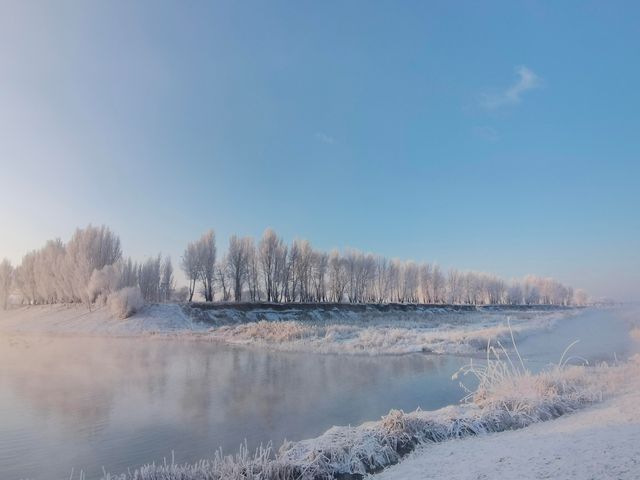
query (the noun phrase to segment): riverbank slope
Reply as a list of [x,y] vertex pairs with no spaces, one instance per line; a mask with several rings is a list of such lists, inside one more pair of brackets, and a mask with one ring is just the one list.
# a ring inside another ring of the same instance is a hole
[[15,334],[110,335],[115,336],[160,335],[196,336],[233,345],[250,345],[282,351],[374,355],[382,354],[431,353],[473,354],[484,349],[489,339],[509,342],[511,334],[519,338],[553,327],[557,321],[582,311],[564,307],[529,306],[521,307],[422,305],[262,304],[193,304],[187,305],[163,304],[146,306],[130,318],[124,320],[114,319],[104,307],[90,311],[84,306],[55,305],[22,307],[0,313],[0,332]]
[[452,480],[469,480],[503,478],[517,478],[521,480],[554,478],[569,480],[602,479],[635,480],[640,473],[640,418],[637,413],[640,402],[640,373],[636,370],[621,390],[604,402],[558,419],[533,425],[525,429],[465,438],[421,447],[400,463],[375,476],[376,480],[424,479],[445,478]]

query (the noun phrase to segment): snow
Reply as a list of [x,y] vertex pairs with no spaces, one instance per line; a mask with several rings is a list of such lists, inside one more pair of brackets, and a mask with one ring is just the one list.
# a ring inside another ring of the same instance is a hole
[[484,350],[489,339],[501,341],[510,340],[509,318],[515,336],[519,338],[551,328],[560,319],[575,313],[571,310],[530,312],[512,311],[476,311],[454,312],[442,309],[404,316],[399,312],[387,316],[371,314],[359,315],[352,313],[348,317],[343,313],[332,315],[319,311],[311,312],[312,320],[291,320],[292,312],[278,312],[280,321],[273,321],[274,312],[267,312],[262,316],[268,320],[254,320],[216,327],[211,330],[211,336],[230,344],[243,345],[258,345],[281,351],[374,355],[422,352],[429,353],[471,354]]
[[161,305],[147,305],[134,315],[124,320],[114,318],[107,306],[89,311],[85,306],[61,305],[31,306],[12,309],[5,312],[0,312],[0,332],[16,334],[64,334],[128,336],[146,334],[188,334],[206,331],[206,326],[193,321],[189,316],[185,314],[179,305],[163,304]]
[[27,333],[108,335],[126,336],[146,334],[165,335],[193,335],[234,345],[257,346],[281,351],[371,355],[402,354],[417,352],[434,353],[472,354],[485,350],[488,340],[510,341],[509,319],[515,336],[519,339],[534,333],[551,328],[558,320],[574,314],[579,310],[567,309],[520,310],[514,309],[456,309],[443,307],[379,310],[373,307],[315,308],[296,307],[284,308],[225,307],[211,310],[173,304],[150,304],[126,320],[113,318],[107,308],[101,307],[89,312],[86,306],[56,305],[22,307],[0,313],[0,332]]
[[446,478],[450,480],[470,480],[500,478],[536,479],[557,478],[571,480],[602,479],[634,480],[640,477],[640,418],[637,413],[640,402],[640,373],[636,370],[627,377],[628,382],[619,393],[606,401],[577,413],[548,422],[533,425],[527,429],[492,434],[421,447],[400,463],[374,477],[379,480]]

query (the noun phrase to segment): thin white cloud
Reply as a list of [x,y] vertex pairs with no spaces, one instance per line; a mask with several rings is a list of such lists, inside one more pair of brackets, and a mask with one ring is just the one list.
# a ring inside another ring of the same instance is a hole
[[531,70],[525,66],[520,66],[515,69],[516,74],[518,78],[515,84],[514,84],[502,92],[496,93],[486,93],[481,96],[481,104],[486,108],[493,109],[508,106],[515,105],[521,102],[523,94],[528,91],[537,88],[541,86],[542,82],[541,78]]
[[324,143],[329,144],[331,145],[335,143],[335,138],[323,132],[316,132],[315,135],[316,139]]
[[500,137],[497,131],[493,127],[487,126],[474,126],[472,129],[472,133],[475,137],[485,141],[493,143],[498,141]]

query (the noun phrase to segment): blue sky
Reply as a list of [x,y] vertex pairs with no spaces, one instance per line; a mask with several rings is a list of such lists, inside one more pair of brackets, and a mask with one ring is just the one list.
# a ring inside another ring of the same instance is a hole
[[640,14],[636,2],[424,2],[420,1],[120,2],[4,2],[0,3],[0,212],[3,218],[0,254],[13,260],[52,237],[68,238],[77,225],[106,223],[121,235],[126,252],[138,258],[161,251],[177,259],[186,243],[208,228],[215,228],[222,250],[230,233],[258,236],[269,225],[289,240],[299,235],[322,249],[349,246],[401,258],[435,261],[446,267],[491,271],[509,278],[529,273],[552,276],[596,294],[640,300],[640,177],[638,135],[640,124]]

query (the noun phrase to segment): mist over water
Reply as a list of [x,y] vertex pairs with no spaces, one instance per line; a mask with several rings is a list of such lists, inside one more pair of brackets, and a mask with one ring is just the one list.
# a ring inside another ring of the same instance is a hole
[[[293,441],[317,436],[333,425],[356,424],[379,418],[391,409],[434,409],[458,402],[464,393],[451,376],[468,358],[415,354],[399,356],[346,356],[282,353],[249,348],[233,348],[207,341],[149,338],[28,337],[1,336],[0,349],[0,477],[9,480],[27,478],[34,480],[68,478],[72,468],[85,471],[88,480],[101,476],[103,466],[112,474],[175,454],[176,461],[185,462],[211,456],[217,447],[233,453],[245,438],[250,448],[271,441],[278,447],[285,438]],[[582,339],[572,352],[593,360],[611,360],[615,352],[621,359],[637,347],[628,335],[630,319],[617,310],[589,310],[560,323],[555,330],[530,337],[521,343],[521,353],[535,370],[557,359],[565,346],[576,338]]]
[[318,435],[334,424],[355,424],[380,417],[393,407],[411,410],[420,407],[427,409],[458,401],[461,395],[459,387],[449,380],[450,372],[458,368],[463,359],[415,355],[381,358],[291,354],[232,348],[209,342],[145,339],[29,338],[3,337],[0,353],[0,414],[7,419],[0,428],[0,469],[3,478],[66,478],[72,468],[84,470],[90,479],[100,474],[103,465],[112,473],[175,454],[177,462],[192,461],[209,456],[219,447],[233,453],[245,438],[251,448],[272,440],[278,448],[284,439],[298,440]]

